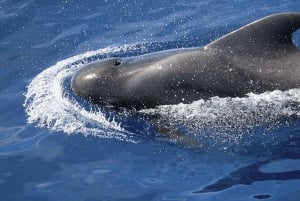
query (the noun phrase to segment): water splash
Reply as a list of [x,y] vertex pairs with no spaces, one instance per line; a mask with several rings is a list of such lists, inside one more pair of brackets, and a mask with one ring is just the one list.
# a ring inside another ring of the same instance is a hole
[[83,65],[87,63],[91,60],[95,60],[107,55],[124,51],[132,50],[136,47],[133,45],[127,45],[120,47],[112,47],[89,52],[63,60],[43,71],[32,80],[25,95],[25,101],[24,106],[28,116],[28,122],[33,123],[40,127],[46,127],[53,131],[62,131],[68,134],[77,133],[81,133],[84,135],[91,135],[106,138],[115,138],[135,142],[134,134],[128,132],[122,128],[121,123],[116,121],[113,116],[108,116],[102,111],[94,107],[86,108],[73,98],[66,88],[65,82]]
[[174,129],[171,133],[178,132],[185,133],[183,137],[176,135],[181,141],[193,142],[190,146],[206,147],[226,149],[235,145],[239,146],[253,144],[259,144],[265,146],[279,142],[286,138],[282,132],[276,132],[275,130],[293,125],[292,120],[299,117],[300,113],[300,89],[293,89],[286,91],[281,91],[277,90],[260,94],[249,93],[246,97],[240,98],[228,98],[213,97],[208,100],[199,100],[189,104],[167,105],[163,105],[153,109],[146,109],[139,112],[147,115],[159,116],[159,125],[168,124],[169,129]]
[[300,89],[290,89],[292,90],[282,91],[276,90],[271,92],[267,92],[259,94],[250,93],[245,96],[247,97],[238,98],[240,97],[234,98],[229,97],[227,98],[213,97],[208,100],[201,99],[190,104],[164,105],[158,107],[154,109],[149,109],[140,111],[149,114],[159,114],[161,117],[170,121],[180,123],[198,128],[202,128],[206,126],[215,127],[218,125],[224,126],[235,126],[235,128],[243,127],[247,125],[251,127],[264,124],[265,123],[270,123],[283,117],[299,116],[300,108]]

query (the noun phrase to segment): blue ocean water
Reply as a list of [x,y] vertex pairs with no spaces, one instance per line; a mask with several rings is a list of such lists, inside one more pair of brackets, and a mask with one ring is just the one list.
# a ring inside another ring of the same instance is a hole
[[[47,200],[51,201],[64,200],[92,201],[109,200],[215,200],[241,201],[250,200],[281,200],[298,201],[300,197],[300,152],[299,89],[252,94],[245,98],[235,99],[215,97],[207,101],[201,100],[185,105],[161,106],[155,109],[140,111],[138,115],[134,115],[127,111],[117,112],[95,106],[75,96],[70,89],[69,82],[73,73],[87,62],[113,56],[133,56],[167,49],[202,46],[248,23],[273,13],[291,11],[299,11],[300,5],[298,0],[251,1],[231,0],[174,0],[148,1],[138,0],[68,1],[0,0],[0,167],[0,197],[2,201]],[[300,35],[298,31],[293,38],[296,45],[300,47]]]

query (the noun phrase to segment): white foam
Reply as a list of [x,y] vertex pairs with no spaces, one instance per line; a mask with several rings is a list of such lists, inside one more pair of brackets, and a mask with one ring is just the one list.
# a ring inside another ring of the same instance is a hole
[[[56,131],[62,131],[68,134],[81,133],[84,135],[92,135],[104,138],[115,138],[134,142],[133,141],[132,134],[122,129],[120,122],[116,122],[113,118],[108,118],[99,110],[92,109],[88,110],[86,109],[70,97],[64,86],[64,81],[72,76],[76,70],[86,62],[85,59],[91,56],[124,51],[136,48],[133,44],[120,47],[113,47],[92,51],[63,60],[45,70],[36,76],[31,82],[25,95],[25,101],[24,106],[28,116],[28,122],[33,123],[40,127],[46,127],[51,130]],[[75,65],[70,65],[77,61],[82,61],[82,63]]]
[[[187,123],[200,126],[206,122],[208,124],[217,124],[217,121],[231,122],[244,124],[245,123],[254,125],[255,123],[260,123],[269,122],[280,117],[288,117],[292,115],[299,116],[300,89],[290,89],[292,90],[282,91],[276,90],[271,92],[267,92],[259,94],[249,93],[246,97],[240,98],[239,97],[235,98],[227,97],[228,98],[213,97],[208,100],[199,100],[189,104],[167,105],[163,105],[153,109],[148,109],[141,112],[153,114],[151,113],[159,114],[165,118]],[[242,121],[248,121],[243,123]]]
[[[277,90],[260,94],[249,93],[246,97],[240,98],[228,98],[213,97],[208,100],[199,100],[189,104],[167,105],[163,105],[153,109],[146,109],[139,112],[159,116],[161,122],[167,122],[170,127],[182,126],[191,130],[191,135],[202,142],[206,140],[210,145],[208,146],[226,147],[225,144],[240,144],[243,139],[247,139],[247,143],[261,140],[260,144],[267,143],[268,140],[272,143],[282,137],[277,133],[269,132],[283,125],[289,126],[291,117],[299,117],[300,107],[300,89],[290,89],[292,90],[282,91]],[[252,136],[255,129],[260,129],[256,136]]]

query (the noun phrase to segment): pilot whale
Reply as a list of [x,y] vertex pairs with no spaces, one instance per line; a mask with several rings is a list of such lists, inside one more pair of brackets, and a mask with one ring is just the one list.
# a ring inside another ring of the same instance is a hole
[[88,64],[77,71],[71,79],[71,87],[75,94],[87,99],[93,103],[120,107],[140,109],[145,108],[150,108],[160,105],[167,104],[190,103],[196,100],[209,98],[213,96],[226,97],[241,97],[250,92],[257,93],[273,90],[285,90],[300,87],[300,50],[292,43],[292,35],[300,26],[300,13],[289,12],[274,14],[260,19],[238,29],[202,47],[170,50],[147,54],[135,57],[115,58],[109,58]]

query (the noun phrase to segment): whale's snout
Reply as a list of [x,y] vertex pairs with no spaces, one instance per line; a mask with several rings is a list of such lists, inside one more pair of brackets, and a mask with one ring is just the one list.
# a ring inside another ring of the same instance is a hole
[[118,90],[116,79],[118,71],[117,65],[118,67],[122,62],[118,59],[106,59],[108,60],[103,60],[99,62],[92,63],[82,68],[76,72],[73,76],[71,80],[71,87],[74,93],[79,96],[86,98],[93,102],[98,103],[102,102],[103,103],[107,103],[109,104],[113,102],[115,98],[116,90]]

